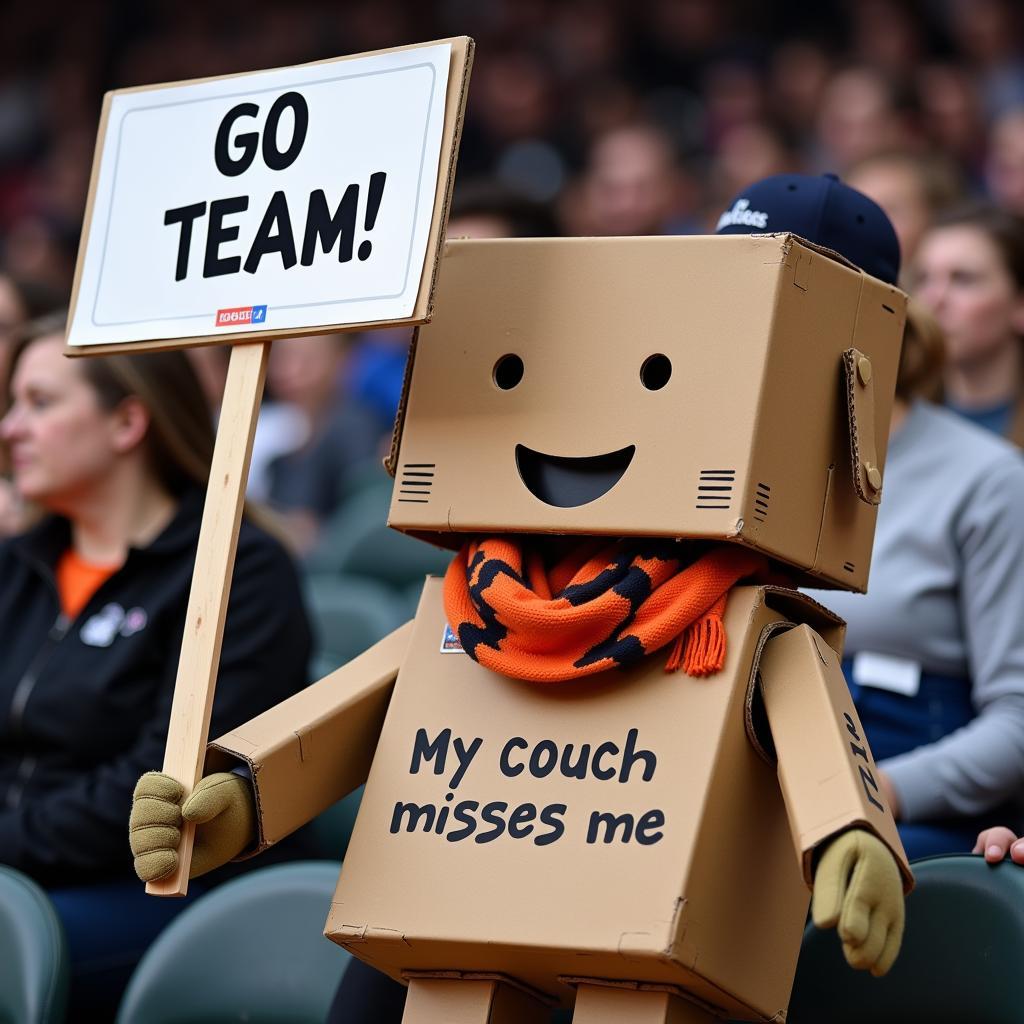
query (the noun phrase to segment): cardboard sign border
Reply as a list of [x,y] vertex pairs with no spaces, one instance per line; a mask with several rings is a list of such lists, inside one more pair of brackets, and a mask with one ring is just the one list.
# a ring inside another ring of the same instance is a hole
[[[78,346],[65,345],[64,353],[72,357],[189,348],[213,344],[228,345],[280,338],[426,323],[432,317],[433,298],[441,257],[463,124],[467,92],[475,45],[469,36],[459,36],[311,62],[297,67],[317,66],[446,44],[452,45],[435,198],[424,266],[413,312],[410,317],[347,324],[208,335],[186,338],[172,338]],[[113,90],[105,94],[99,124],[68,317],[69,326],[76,310],[91,226],[101,160],[113,97],[117,96],[250,76],[254,71]]]

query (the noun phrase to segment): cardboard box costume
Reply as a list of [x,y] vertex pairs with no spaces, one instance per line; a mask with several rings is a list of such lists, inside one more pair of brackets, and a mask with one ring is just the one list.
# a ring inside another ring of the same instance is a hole
[[[633,1020],[644,1007],[695,1006],[738,1020],[784,1020],[806,913],[815,852],[826,840],[854,826],[870,830],[894,853],[908,889],[913,881],[839,666],[843,624],[823,607],[792,590],[773,586],[737,586],[727,599],[725,667],[706,679],[665,671],[665,652],[564,685],[543,687],[494,673],[464,654],[444,615],[441,581],[428,579],[415,620],[321,682],[210,745],[207,773],[245,762],[253,772],[261,849],[277,841],[368,778],[366,790],[326,928],[328,937],[392,977],[437,979],[410,992],[410,1017],[438,1021],[446,984],[485,1008],[477,1019],[527,1019],[523,1004],[571,1003],[576,985],[592,1000],[595,985],[630,993]],[[763,553],[805,582],[862,590],[866,583],[903,322],[904,295],[822,250],[787,236],[459,241],[445,247],[434,322],[419,330],[390,460],[396,476],[391,526],[457,548],[468,534],[514,533],[729,541]],[[643,375],[655,355],[669,361],[670,374]]]

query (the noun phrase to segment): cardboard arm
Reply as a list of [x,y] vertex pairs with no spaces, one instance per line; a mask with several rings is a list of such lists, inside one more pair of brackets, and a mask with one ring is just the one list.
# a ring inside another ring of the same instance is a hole
[[891,850],[898,863],[907,893],[913,886],[913,878],[890,810],[885,806],[877,781],[877,769],[851,698],[835,651],[809,626],[801,625],[769,639],[760,660],[759,673],[767,716],[778,759],[778,772],[795,847],[807,885],[812,886],[814,851],[836,835],[853,827],[865,828],[879,837]]
[[228,770],[241,763],[248,766],[252,776],[257,806],[258,846],[250,852],[257,853],[279,841],[363,783],[368,776],[395,681],[413,630],[410,621],[334,672],[210,744],[204,774]]

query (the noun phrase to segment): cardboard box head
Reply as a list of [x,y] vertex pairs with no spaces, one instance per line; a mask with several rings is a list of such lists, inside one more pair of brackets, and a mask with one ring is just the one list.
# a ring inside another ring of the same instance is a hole
[[580,239],[469,240],[448,242],[441,266],[434,321],[418,330],[389,465],[396,478],[389,525],[443,545],[460,546],[464,534],[498,532],[674,537],[735,542],[750,546],[799,571],[799,582],[862,591],[866,586],[905,311],[904,294],[791,235]]

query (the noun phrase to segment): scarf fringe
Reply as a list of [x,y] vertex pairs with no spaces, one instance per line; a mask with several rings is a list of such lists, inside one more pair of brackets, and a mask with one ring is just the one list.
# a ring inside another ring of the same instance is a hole
[[726,634],[722,615],[715,610],[707,613],[686,629],[676,640],[665,666],[666,672],[677,672],[681,666],[688,676],[703,677],[717,673],[723,668],[726,654]]

